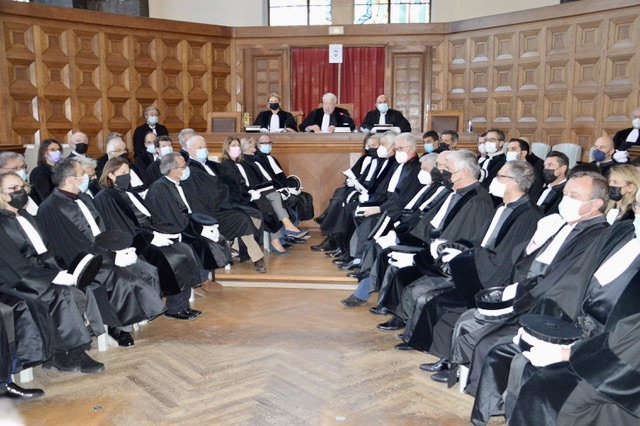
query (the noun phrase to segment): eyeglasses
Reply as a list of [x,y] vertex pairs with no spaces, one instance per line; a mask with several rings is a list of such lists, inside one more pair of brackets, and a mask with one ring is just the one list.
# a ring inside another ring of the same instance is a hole
[[48,148],[47,151],[50,152],[59,152],[62,150],[59,148]]
[[22,170],[26,171],[27,170],[27,166],[26,165],[22,165],[24,166],[20,166],[11,168],[2,168],[1,170],[17,172]]
[[495,138],[487,138],[486,137],[485,142],[499,142],[499,139]]
[[5,193],[8,194],[22,190],[27,190],[29,189],[29,185],[25,183],[24,185],[17,185],[6,188],[6,189]]
[[113,151],[109,151],[112,153],[127,153],[128,151],[128,149],[126,148],[122,149],[118,149]]
[[410,147],[408,146],[398,146],[396,145],[394,149],[397,152],[404,152]]
[[188,167],[186,163],[185,165],[176,167],[176,169],[179,169],[184,170]]
[[272,142],[259,142],[260,145],[271,145],[274,143]]

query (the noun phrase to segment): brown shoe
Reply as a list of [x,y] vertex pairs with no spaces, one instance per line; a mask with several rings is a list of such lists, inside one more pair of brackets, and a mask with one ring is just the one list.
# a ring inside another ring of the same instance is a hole
[[211,293],[217,293],[222,292],[223,288],[223,286],[217,282],[208,279],[201,284],[201,288],[205,291]]
[[265,273],[267,272],[267,268],[265,264],[264,259],[257,260],[259,261],[254,262],[254,270],[260,273]]

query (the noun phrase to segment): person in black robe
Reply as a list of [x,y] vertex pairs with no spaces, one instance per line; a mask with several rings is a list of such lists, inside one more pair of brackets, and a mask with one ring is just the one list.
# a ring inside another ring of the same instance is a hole
[[[173,152],[172,141],[169,136],[159,136],[154,140],[155,152],[155,159],[152,163],[148,165],[145,174],[147,178],[147,186],[149,186],[158,179],[162,177],[160,170],[160,163],[163,156]],[[185,159],[185,161],[188,161],[188,155]]]
[[608,175],[609,189],[609,196],[610,200],[605,213],[610,224],[626,220],[634,220],[634,215],[632,206],[636,199],[636,195],[640,186],[640,175],[637,169],[633,165],[627,164],[621,164],[611,168]]
[[[110,308],[115,310],[117,316],[106,317],[109,312],[101,308],[104,322],[109,326],[109,333],[123,346],[133,346],[133,339],[124,328],[138,322],[155,318],[166,310],[160,298],[160,289],[157,269],[143,261],[136,261],[127,245],[128,241],[122,241],[123,248],[117,244],[96,244],[103,241],[109,243],[108,238],[97,239],[104,231],[103,219],[97,211],[91,198],[82,193],[88,186],[88,178],[78,161],[72,158],[67,158],[59,162],[54,169],[53,179],[56,186],[51,196],[40,207],[37,222],[43,235],[50,245],[49,249],[53,255],[58,257],[69,266],[81,251],[103,255],[103,265],[95,279],[96,283],[102,285],[106,289]],[[126,250],[118,253],[114,250]]]
[[29,174],[29,182],[31,186],[31,196],[38,206],[50,195],[54,187],[52,179],[52,168],[62,157],[62,145],[56,139],[48,139],[41,142],[38,150],[37,165]]
[[640,108],[635,108],[630,115],[632,127],[621,130],[616,133],[613,138],[616,150],[628,151],[632,147],[640,146]]
[[[368,111],[361,124],[362,131],[370,131],[375,127],[380,124],[392,125],[399,128],[402,133],[411,132],[411,125],[401,112],[393,109],[389,108],[389,101],[387,95],[381,95],[376,98],[376,109]],[[384,120],[380,119],[384,116]]]
[[330,133],[334,132],[337,127],[348,127],[350,131],[354,131],[356,127],[354,120],[350,116],[349,110],[336,106],[337,102],[337,97],[332,93],[325,93],[322,98],[322,107],[311,111],[300,126],[301,131],[320,133],[318,132]]
[[544,181],[543,177],[544,161],[531,152],[529,143],[523,139],[512,138],[507,145],[506,157],[507,161],[520,160],[526,161],[533,167],[535,179],[528,193],[529,197],[533,200],[537,200],[541,194]]
[[592,155],[594,160],[590,163],[597,165],[602,175],[607,177],[610,169],[617,165],[628,161],[626,154],[621,158],[616,152],[613,140],[610,137],[604,136],[597,139],[594,144],[594,148]]
[[140,173],[140,177],[147,187],[153,181],[147,174],[148,167],[158,158],[155,142],[160,136],[156,136],[153,132],[150,132],[145,135],[144,144],[145,142],[145,152],[136,155],[134,163]]
[[123,139],[123,135],[116,132],[108,134],[105,141],[106,145],[106,153],[97,159],[96,176],[102,176],[103,169],[108,160],[112,158],[119,157],[129,162],[131,178],[131,190],[138,193],[144,198],[146,193],[147,187],[143,179],[144,175],[142,171],[134,164],[131,163],[128,156],[129,151]]
[[145,145],[145,136],[150,132],[157,136],[169,135],[167,128],[161,124],[158,123],[158,119],[160,115],[160,112],[158,108],[154,106],[150,106],[145,109],[144,113],[145,123],[136,128],[133,135],[133,145],[134,153],[136,157],[146,152]]
[[[289,132],[298,132],[298,127],[295,119],[291,113],[281,109],[280,99],[279,95],[275,93],[270,93],[268,100],[268,110],[260,112],[252,124],[257,125],[262,129],[266,129],[273,132],[283,129]],[[274,121],[274,117],[277,122],[277,125],[273,125]]]
[[541,193],[536,202],[536,203],[542,210],[544,216],[558,213],[558,207],[562,199],[564,186],[566,182],[569,169],[569,160],[566,154],[556,151],[550,151],[547,156],[544,162],[543,176],[544,184]]
[[[498,129],[490,129],[486,131],[485,143],[486,159],[482,162],[479,180],[484,188],[488,189],[492,181],[495,177],[506,161],[506,156],[503,151],[503,147],[505,142],[505,137],[504,132]],[[496,206],[498,203],[496,199]]]
[[72,157],[81,158],[88,157],[86,154],[88,150],[88,145],[89,141],[87,135],[82,132],[76,132],[71,134],[68,140],[69,147],[71,151],[67,157]]
[[191,247],[179,241],[178,236],[181,230],[170,224],[161,224],[155,223],[144,201],[137,193],[127,191],[130,179],[128,162],[120,158],[113,158],[107,162],[100,180],[103,189],[94,200],[96,208],[104,219],[104,225],[107,230],[119,230],[132,236],[137,252],[148,262],[158,269],[161,288],[166,298],[167,311],[165,315],[180,319],[184,316],[190,317],[202,313],[190,308],[189,303],[191,289],[201,284],[197,263]]

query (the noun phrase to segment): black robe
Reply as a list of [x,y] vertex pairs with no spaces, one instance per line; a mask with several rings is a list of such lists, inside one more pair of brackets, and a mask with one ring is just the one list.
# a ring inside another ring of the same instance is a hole
[[50,194],[54,190],[54,185],[52,179],[52,166],[46,165],[38,165],[29,173],[29,182],[31,186],[31,190],[30,195],[39,206]]
[[623,150],[627,151],[629,148],[634,147],[640,146],[640,133],[636,140],[632,142],[626,142],[626,139],[633,129],[633,127],[618,131],[614,136],[613,139],[615,146],[615,150]]
[[137,155],[134,164],[136,167],[140,177],[146,186],[150,185],[155,179],[153,179],[147,174],[147,170],[151,164],[155,161],[154,156],[145,150],[145,152]]
[[[558,213],[558,207],[563,197],[563,190],[566,183],[566,179],[565,181],[553,187],[549,194],[545,198],[540,207],[543,211],[543,215],[545,216],[553,214]],[[542,192],[544,192],[544,187]]]
[[[153,132],[150,126],[146,122],[134,129],[133,140],[133,145],[135,157],[136,156],[146,152],[145,141],[145,137],[147,133]],[[167,128],[161,124],[157,123],[155,126],[155,132],[156,136],[164,136],[169,135]]]
[[[349,127],[352,132],[356,127],[354,121],[350,116],[348,110],[340,107],[336,107],[330,117],[330,125],[337,127]],[[323,108],[317,108],[308,115],[300,126],[301,131],[305,131],[306,128],[314,124],[321,127],[324,115],[324,111]]]
[[[401,112],[390,108],[385,115],[385,120],[386,124],[392,124],[395,126],[399,127],[402,133],[411,132],[411,125]],[[360,127],[370,130],[378,125],[381,113],[376,109],[367,112]]]
[[[279,129],[291,128],[291,129],[298,131],[296,120],[290,112],[279,110],[277,114],[279,121]],[[262,128],[270,129],[270,124],[273,112],[270,110],[260,112],[254,121],[252,125],[258,125]],[[272,130],[278,130],[276,129],[271,129]]]

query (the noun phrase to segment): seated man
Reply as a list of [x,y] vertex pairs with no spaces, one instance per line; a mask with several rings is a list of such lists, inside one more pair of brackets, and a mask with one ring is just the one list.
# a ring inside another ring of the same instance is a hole
[[367,112],[361,126],[361,131],[368,132],[378,125],[392,125],[399,128],[402,133],[411,133],[411,126],[407,119],[403,116],[401,112],[390,108],[388,97],[383,94],[376,97],[376,102],[375,109]]
[[123,139],[123,135],[119,133],[113,132],[106,136],[106,154],[98,158],[97,161],[96,175],[101,177],[104,166],[109,159],[116,157],[120,157],[128,161],[131,168],[131,188],[133,191],[138,193],[144,198],[147,187],[143,180],[143,174],[137,167],[129,161],[128,154],[128,150],[126,144]]
[[158,138],[163,136],[156,136],[153,132],[149,132],[144,137],[145,152],[136,154],[134,163],[140,174],[140,177],[147,186],[153,182],[147,174],[147,169],[158,157],[156,150],[155,141]]
[[634,108],[630,115],[632,127],[621,130],[616,133],[613,138],[616,150],[628,151],[629,147],[640,146],[640,108]]
[[69,157],[85,157],[88,150],[88,138],[86,134],[82,132],[76,132],[71,134],[68,140],[68,143],[71,150]]
[[[166,155],[173,152],[172,141],[169,136],[163,135],[164,136],[159,136],[154,139],[155,157],[154,155],[155,160],[148,166],[146,170],[147,183],[148,187],[150,185],[162,176],[160,169],[160,163],[162,158]],[[188,157],[184,159],[187,161]]]
[[453,130],[444,130],[440,136],[438,147],[434,152],[438,153],[446,151],[453,150],[452,151],[456,149],[459,138],[459,136],[457,132]]
[[493,179],[506,161],[506,156],[503,151],[503,146],[505,142],[505,137],[504,132],[498,129],[489,129],[486,133],[484,144],[487,158],[482,162],[479,180],[484,188],[488,189]]
[[608,137],[604,136],[597,139],[594,145],[595,149],[593,152],[593,159],[592,164],[597,165],[602,175],[606,177],[610,168],[618,164],[624,163],[628,161],[628,158],[626,152],[620,153],[616,151],[613,140]]
[[337,97],[332,93],[325,93],[322,98],[322,107],[314,110],[306,117],[300,127],[304,132],[327,133],[334,133],[337,127],[347,127],[352,131],[356,128],[355,124],[347,110],[336,106],[337,102]]
[[507,145],[506,160],[508,161],[521,160],[527,161],[533,168],[535,179],[528,193],[529,197],[533,200],[537,200],[541,193],[543,184],[543,175],[544,161],[531,152],[530,146],[528,142],[522,139],[512,138]]
[[423,141],[423,147],[425,154],[433,153],[439,143],[439,137],[438,133],[432,130],[428,130],[430,131],[425,132],[422,137]]
[[558,213],[558,206],[562,199],[562,194],[569,170],[569,159],[565,154],[558,151],[552,151],[548,153],[544,162],[543,177],[545,184],[542,189],[542,193],[538,198],[536,203],[542,210],[544,215],[548,215]]

